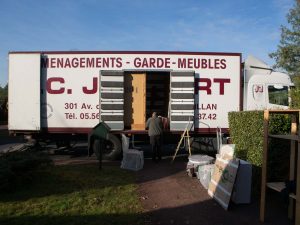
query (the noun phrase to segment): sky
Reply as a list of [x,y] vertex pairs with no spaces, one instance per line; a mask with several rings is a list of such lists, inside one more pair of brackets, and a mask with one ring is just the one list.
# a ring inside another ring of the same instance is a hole
[[273,66],[274,62],[268,55],[276,50],[280,40],[280,25],[287,25],[286,15],[296,0],[228,0],[224,1],[216,0],[60,0],[42,1],[38,0],[0,0],[0,86],[6,85],[8,78],[8,51],[39,51],[92,50],[99,51],[103,50],[164,51],[234,52],[241,53],[244,59],[250,54],[255,56]]

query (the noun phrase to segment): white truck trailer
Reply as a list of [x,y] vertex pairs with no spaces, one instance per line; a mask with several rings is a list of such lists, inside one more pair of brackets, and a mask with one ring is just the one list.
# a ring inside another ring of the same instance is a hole
[[190,52],[106,51],[48,51],[46,52],[9,52],[9,122],[8,126],[11,133],[22,134],[27,133],[38,136],[44,134],[86,134],[100,121],[105,121],[115,133],[146,133],[145,122],[152,112],[156,111],[168,121],[166,126],[167,132],[174,133],[183,131],[189,122],[195,134],[204,134],[215,133],[218,127],[224,132],[228,132],[228,112],[235,111],[271,108],[288,108],[288,90],[293,85],[288,75],[283,73],[275,72],[266,64],[250,56],[243,65],[241,61],[241,53]]

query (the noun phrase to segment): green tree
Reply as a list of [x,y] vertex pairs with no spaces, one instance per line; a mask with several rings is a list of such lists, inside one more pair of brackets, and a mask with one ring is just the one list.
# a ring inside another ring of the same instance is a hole
[[2,88],[0,85],[0,106],[5,100],[6,102],[6,100],[8,96],[8,83],[6,86]]
[[1,123],[2,123],[1,121],[7,121],[8,117],[7,105],[8,97],[8,85],[6,85],[6,86],[2,88],[0,85],[0,124]]
[[290,26],[281,26],[281,39],[276,52],[271,53],[269,56],[274,59],[275,59],[276,63],[274,67],[283,69],[290,74],[295,85],[295,87],[290,93],[292,99],[292,103],[291,108],[300,108],[300,1],[295,0],[295,4],[292,8],[287,15],[287,21]]
[[298,109],[300,109],[300,77],[299,75],[297,76],[292,77],[293,82],[295,86],[295,88],[294,88],[290,91],[291,101],[292,99],[291,104],[291,108]]
[[272,58],[276,60],[275,68],[282,68],[292,75],[300,75],[300,1],[296,0],[294,6],[287,15],[287,20],[290,27],[281,26],[281,38],[280,43],[276,52],[270,54],[271,59]]

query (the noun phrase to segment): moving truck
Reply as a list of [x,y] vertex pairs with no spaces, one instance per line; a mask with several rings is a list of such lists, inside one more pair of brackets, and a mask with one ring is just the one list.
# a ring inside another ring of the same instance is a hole
[[189,125],[194,135],[215,133],[217,128],[227,133],[228,129],[228,112],[233,111],[249,110],[271,108],[287,108],[289,103],[288,96],[288,91],[293,84],[287,74],[275,72],[266,64],[251,56],[243,64],[241,53],[139,51],[48,51],[44,52],[9,52],[9,122],[8,126],[11,133],[20,134],[30,134],[37,137],[45,134],[60,137],[67,135],[87,134],[100,121],[104,121],[111,129],[115,136],[123,132],[134,134],[146,134],[145,122],[154,110],[164,118],[166,132],[173,134],[180,133]]

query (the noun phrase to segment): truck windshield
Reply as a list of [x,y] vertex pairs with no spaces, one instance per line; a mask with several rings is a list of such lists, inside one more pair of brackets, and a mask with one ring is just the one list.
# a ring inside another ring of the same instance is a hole
[[282,87],[275,85],[269,85],[268,87],[269,99],[269,103],[272,104],[287,106],[289,105],[288,96],[288,86],[280,86]]

